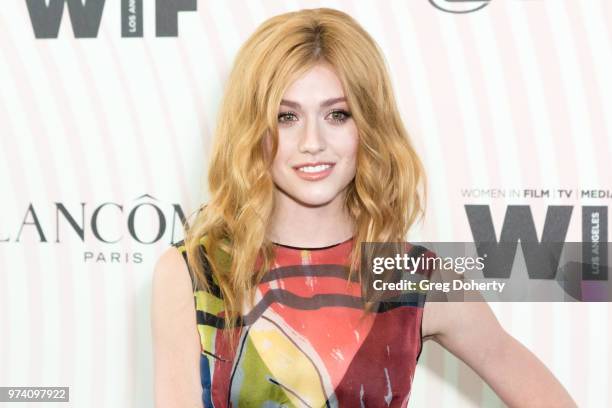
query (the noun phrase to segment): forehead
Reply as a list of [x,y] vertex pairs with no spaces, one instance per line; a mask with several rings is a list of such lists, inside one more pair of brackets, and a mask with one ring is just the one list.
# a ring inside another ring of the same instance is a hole
[[333,66],[328,63],[322,62],[315,65],[291,83],[283,95],[283,99],[291,100],[299,102],[314,102],[339,97],[345,96],[342,84]]

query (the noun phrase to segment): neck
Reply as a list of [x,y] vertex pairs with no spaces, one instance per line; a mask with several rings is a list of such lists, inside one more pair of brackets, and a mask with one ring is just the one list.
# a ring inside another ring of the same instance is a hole
[[281,191],[275,190],[275,196],[276,204],[268,231],[268,239],[274,242],[297,247],[322,247],[332,245],[346,240],[354,235],[354,223],[350,216],[343,207],[344,193],[340,194],[328,203],[318,206],[311,206],[296,201]]

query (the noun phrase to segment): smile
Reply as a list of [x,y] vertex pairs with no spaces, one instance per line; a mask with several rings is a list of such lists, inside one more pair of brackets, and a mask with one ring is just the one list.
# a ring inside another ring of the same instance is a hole
[[332,171],[335,164],[333,163],[323,163],[321,164],[311,165],[307,165],[296,167],[294,169],[299,177],[306,180],[313,181],[319,180],[327,177]]

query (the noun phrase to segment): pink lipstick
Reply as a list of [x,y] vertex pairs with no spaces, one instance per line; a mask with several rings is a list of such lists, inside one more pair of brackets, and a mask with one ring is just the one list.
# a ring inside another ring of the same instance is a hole
[[312,181],[317,181],[326,178],[333,170],[335,163],[329,162],[318,162],[314,163],[303,163],[293,167],[297,175],[301,178],[305,180]]

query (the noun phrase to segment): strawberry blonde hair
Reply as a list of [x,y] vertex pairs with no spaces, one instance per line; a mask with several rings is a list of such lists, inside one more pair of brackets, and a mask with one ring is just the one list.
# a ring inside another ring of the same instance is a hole
[[[282,95],[292,82],[322,60],[333,66],[343,86],[359,138],[356,175],[347,187],[344,207],[354,220],[355,232],[349,268],[349,278],[359,271],[362,242],[403,242],[408,230],[424,212],[425,188],[423,168],[400,117],[382,53],[370,35],[348,14],[328,7],[291,12],[275,16],[262,23],[240,48],[228,79],[219,113],[208,174],[210,201],[201,208],[191,226],[186,228],[185,241],[189,264],[195,279],[206,290],[210,289],[209,280],[205,279],[203,256],[207,260],[223,298],[226,327],[233,327],[242,312],[244,300],[253,301],[256,286],[269,267],[273,254],[273,244],[265,237],[274,206],[274,186],[270,170],[278,145],[277,116]],[[272,136],[272,157],[267,159],[262,141],[268,133]],[[260,255],[262,261],[257,269],[256,262]],[[200,249],[204,243],[206,254]]]

